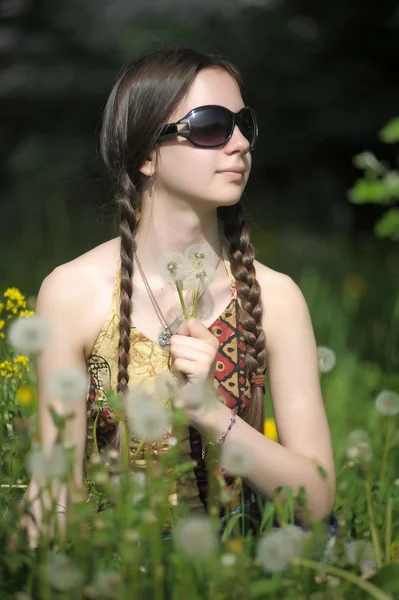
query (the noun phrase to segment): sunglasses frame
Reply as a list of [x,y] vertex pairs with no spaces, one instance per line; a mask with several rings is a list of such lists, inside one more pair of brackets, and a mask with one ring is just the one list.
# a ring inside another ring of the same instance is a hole
[[[248,106],[245,106],[236,113],[232,112],[226,107],[218,105],[205,105],[193,109],[177,122],[166,124],[162,129],[158,141],[164,141],[179,136],[183,137],[195,146],[198,147],[208,149],[224,146],[232,137],[236,124],[241,131],[238,121],[240,113],[244,110],[248,110],[253,118],[254,128],[254,132],[253,141],[250,145],[251,152],[255,147],[258,136],[258,125],[255,110]],[[190,139],[191,132],[190,125],[190,117],[191,117],[203,109],[218,109],[228,113],[232,118],[232,127],[229,136],[221,143],[214,145],[207,145],[199,144]],[[178,125],[187,125],[188,130],[180,131],[177,129]]]

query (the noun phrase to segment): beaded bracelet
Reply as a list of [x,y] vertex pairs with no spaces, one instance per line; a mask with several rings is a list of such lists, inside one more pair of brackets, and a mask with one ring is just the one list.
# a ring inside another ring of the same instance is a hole
[[[222,444],[236,421],[236,414],[235,412],[232,408],[231,411],[230,423],[227,429],[221,436],[221,437],[214,442],[208,441],[209,446],[210,445],[218,445]],[[206,451],[206,448],[202,448],[202,459],[204,459]]]

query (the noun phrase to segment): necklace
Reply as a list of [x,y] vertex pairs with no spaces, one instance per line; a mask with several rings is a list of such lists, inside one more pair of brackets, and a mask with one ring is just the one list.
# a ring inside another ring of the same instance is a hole
[[[136,261],[139,271],[158,317],[158,318],[163,326],[163,329],[160,334],[158,338],[158,342],[161,347],[169,346],[169,339],[172,334],[172,332],[165,318],[153,293],[150,287],[143,270],[140,262],[135,251],[133,255]],[[214,270],[216,271],[220,263],[222,257],[223,247]],[[200,293],[199,299],[201,298],[205,290]]]

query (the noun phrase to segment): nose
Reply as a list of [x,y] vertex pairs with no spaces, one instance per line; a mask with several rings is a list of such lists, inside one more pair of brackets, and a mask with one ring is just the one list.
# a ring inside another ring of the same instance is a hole
[[229,141],[226,147],[227,152],[230,153],[239,152],[244,154],[250,150],[250,144],[248,140],[241,132],[238,126],[239,125],[235,125],[232,136]]

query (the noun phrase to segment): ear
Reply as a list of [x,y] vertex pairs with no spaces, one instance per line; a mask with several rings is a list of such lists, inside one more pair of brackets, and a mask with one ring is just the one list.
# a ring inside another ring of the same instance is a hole
[[155,150],[151,152],[151,153],[147,158],[140,168],[140,170],[141,174],[147,177],[149,177],[155,174],[155,168],[156,154]]

